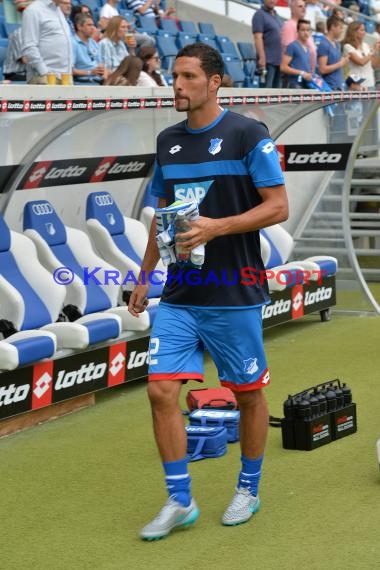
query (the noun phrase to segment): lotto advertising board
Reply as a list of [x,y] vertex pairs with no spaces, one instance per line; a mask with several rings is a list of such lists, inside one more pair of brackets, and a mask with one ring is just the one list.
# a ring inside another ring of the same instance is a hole
[[319,282],[311,282],[310,280],[308,284],[298,284],[279,292],[274,292],[271,296],[272,300],[271,304],[264,306],[262,312],[264,328],[280,324],[303,317],[305,315],[325,310],[336,304],[336,292],[335,275],[324,279]]
[[127,382],[146,377],[147,373],[148,351],[149,337],[144,337],[137,339],[120,342],[113,345],[75,354],[65,358],[41,362],[31,366],[0,374],[0,419],[6,418],[26,412],[39,409],[72,398]]

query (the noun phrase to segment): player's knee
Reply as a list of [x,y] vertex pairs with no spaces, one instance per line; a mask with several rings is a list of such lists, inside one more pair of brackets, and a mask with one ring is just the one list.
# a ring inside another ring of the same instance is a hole
[[152,407],[155,408],[166,407],[166,406],[170,407],[178,402],[179,391],[176,382],[168,381],[154,381],[148,383],[148,396]]
[[265,396],[262,389],[258,389],[256,390],[252,390],[244,392],[234,392],[238,403],[239,408],[246,408],[255,406],[259,406],[265,404],[266,400],[265,401]]

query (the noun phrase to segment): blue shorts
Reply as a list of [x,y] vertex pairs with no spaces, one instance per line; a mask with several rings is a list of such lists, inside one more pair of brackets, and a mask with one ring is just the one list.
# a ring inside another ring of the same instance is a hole
[[268,385],[270,381],[263,344],[261,307],[237,309],[203,308],[184,307],[160,303],[158,311],[153,325],[150,342],[150,361],[147,380],[196,380],[202,382],[204,378],[204,350],[207,349],[216,365],[221,384],[235,391],[246,391],[258,389]]

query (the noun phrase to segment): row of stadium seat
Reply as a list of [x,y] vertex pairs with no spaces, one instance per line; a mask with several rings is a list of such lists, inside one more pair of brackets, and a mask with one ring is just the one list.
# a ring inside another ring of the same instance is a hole
[[[122,300],[121,286],[110,275],[116,276],[117,269],[96,253],[87,234],[75,228],[65,226],[50,203],[44,200],[27,202],[24,209],[24,235],[9,229],[4,219],[0,216],[0,304],[2,308],[0,326],[5,338],[0,341],[0,370],[11,370],[55,355],[62,349],[81,350],[95,344],[118,338],[124,331],[139,331],[149,329],[159,300],[151,299],[149,309],[137,319],[131,316]],[[135,237],[130,244],[127,237],[118,235],[117,240],[136,252],[145,249],[148,235],[145,226],[136,220],[128,220],[128,228]],[[130,264],[132,270],[136,268],[136,260],[141,261],[137,252]],[[92,199],[96,204],[104,193],[97,193]],[[98,267],[95,278],[89,276],[89,272]],[[88,207],[91,216],[91,198]],[[131,281],[129,288],[134,287]]]

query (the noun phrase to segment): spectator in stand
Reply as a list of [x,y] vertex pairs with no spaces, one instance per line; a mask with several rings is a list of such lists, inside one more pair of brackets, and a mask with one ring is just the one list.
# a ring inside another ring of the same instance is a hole
[[65,17],[59,6],[59,0],[35,0],[24,10],[22,22],[22,56],[26,58],[27,64],[27,82],[31,84],[47,84],[47,72],[54,72],[57,76],[57,84],[61,81],[61,74],[71,73],[72,65],[72,54],[70,29]]
[[94,19],[92,13],[90,9],[87,5],[81,4],[76,4],[78,5],[73,5],[71,11],[70,16],[70,20],[72,24],[70,27],[71,31],[75,30],[72,32],[74,36],[76,33],[74,22],[75,20],[75,16],[78,14],[85,14],[90,15],[92,19]]
[[380,0],[369,0],[369,8],[370,14],[371,16],[375,16],[378,22],[380,21]]
[[260,85],[266,88],[278,88],[280,84],[281,43],[281,33],[282,21],[275,11],[276,0],[263,0],[263,4],[261,8],[254,13],[252,20],[252,29],[257,56],[257,64],[258,72],[265,81],[261,80]]
[[140,50],[139,56],[142,61],[142,70],[138,80],[137,85],[143,87],[148,87],[167,86],[167,82],[160,72],[161,60],[155,47],[145,47]]
[[109,21],[104,34],[104,38],[99,42],[100,52],[100,60],[104,63],[106,71],[114,71],[125,57],[129,54],[125,42],[125,37],[128,32],[128,24],[124,17],[118,16],[114,16]]
[[[291,18],[282,26],[281,33],[281,43],[283,54],[285,51],[287,46],[292,42],[296,41],[298,37],[297,28],[297,23],[300,18],[305,19],[306,7],[304,0],[291,0],[290,6]],[[317,52],[315,44],[311,36],[308,37],[308,45],[310,53],[310,68],[314,71],[316,66]]]
[[379,21],[376,25],[375,32],[373,34],[374,38],[375,36],[376,41],[380,41],[380,23]]
[[22,57],[22,32],[21,27],[17,29],[9,36],[5,59],[3,65],[3,71],[4,79],[10,81],[26,81],[26,66]]
[[327,33],[320,43],[317,52],[319,73],[330,87],[333,91],[342,90],[344,78],[343,75],[343,68],[348,62],[348,56],[342,57],[340,41],[342,38],[344,24],[341,19],[331,15],[327,20]]
[[323,11],[320,4],[319,5],[319,0],[306,0],[306,18],[311,22],[311,26],[313,30],[315,30],[317,21],[326,21],[326,16]]
[[73,35],[75,34],[75,30],[74,25],[70,17],[71,15],[72,7],[71,0],[59,0],[58,4],[65,17],[70,29],[71,34]]
[[111,73],[105,81],[103,85],[112,86],[136,86],[138,83],[139,76],[142,69],[142,62],[140,58],[135,56],[130,55],[123,59],[123,60],[115,71]]
[[[146,46],[155,46],[155,40],[146,33],[139,33],[134,30],[132,24],[128,23],[128,35],[127,45],[133,53],[136,47],[139,49]],[[101,20],[105,30],[110,19],[115,16],[119,16],[120,14],[117,8],[120,0],[107,0],[107,3],[104,4],[100,11],[100,20]]]
[[116,16],[120,15],[118,10],[116,7],[119,3],[120,0],[107,0],[107,2],[101,8],[99,13],[99,17],[105,18],[109,20],[110,19],[115,16]]
[[375,79],[374,68],[378,68],[380,64],[380,42],[378,42],[371,48],[364,40],[366,33],[363,22],[355,21],[348,25],[345,37],[343,41],[343,54],[349,58],[348,65],[350,76],[358,76],[364,78],[363,87],[370,89],[375,89]]
[[298,39],[288,45],[285,52],[282,56],[281,71],[288,76],[288,84],[289,88],[305,88],[305,81],[312,81],[312,73],[310,63],[310,50],[308,46],[308,39],[311,33],[311,28],[310,21],[305,19],[299,19],[297,25]]
[[139,15],[147,17],[162,17],[166,18],[170,17],[175,13],[175,9],[173,7],[163,10],[160,4],[160,0],[127,0],[127,6],[129,10],[133,11],[135,15]]
[[88,14],[84,13],[80,13],[75,16],[74,26],[75,24],[76,34],[72,37],[73,51],[73,75],[75,83],[98,84],[102,83],[105,71],[104,66],[100,59],[100,51],[99,44],[92,38],[94,26],[93,18]]

